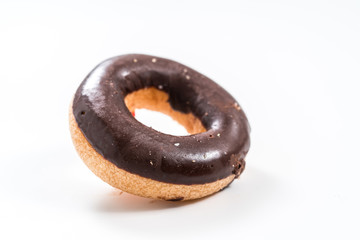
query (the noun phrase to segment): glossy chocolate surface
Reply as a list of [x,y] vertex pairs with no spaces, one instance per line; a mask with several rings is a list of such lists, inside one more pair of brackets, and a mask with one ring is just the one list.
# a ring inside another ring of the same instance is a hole
[[[98,153],[118,167],[132,173],[158,181],[177,184],[200,184],[213,182],[233,174],[239,176],[245,165],[244,159],[250,147],[249,126],[246,116],[234,98],[222,88],[210,79],[186,66],[170,60],[146,55],[133,54],[115,57],[104,61],[91,71],[78,88],[73,101],[73,113],[79,127],[88,141]],[[164,134],[146,126],[135,119],[129,111],[125,104],[124,99],[126,95],[134,91],[148,87],[155,87],[169,94],[169,103],[174,109],[185,113],[192,112],[203,124],[207,131],[202,133],[186,136],[175,136]]]

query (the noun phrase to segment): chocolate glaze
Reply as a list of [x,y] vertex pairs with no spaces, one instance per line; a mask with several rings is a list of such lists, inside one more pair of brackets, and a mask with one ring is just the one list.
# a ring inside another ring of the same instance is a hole
[[[210,183],[234,174],[237,178],[243,170],[245,165],[244,159],[250,147],[249,126],[246,116],[234,98],[221,87],[208,78],[186,66],[170,60],[146,55],[133,54],[114,57],[101,63],[89,73],[76,92],[73,102],[73,113],[79,128],[93,148],[107,160],[124,170],[144,177],[163,182],[188,185]],[[202,133],[185,136],[173,136],[159,132],[140,123],[132,116],[125,104],[124,99],[126,95],[134,91],[149,87],[155,87],[169,93],[169,104],[176,110],[186,113],[192,112],[200,120],[207,131]]]

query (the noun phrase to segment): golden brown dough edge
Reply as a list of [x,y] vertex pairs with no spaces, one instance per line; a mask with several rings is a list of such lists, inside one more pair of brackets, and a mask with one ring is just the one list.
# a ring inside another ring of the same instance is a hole
[[149,198],[168,200],[189,200],[201,198],[210,195],[219,191],[231,183],[236,175],[231,175],[223,179],[218,180],[214,182],[204,184],[186,185],[174,184],[166,183],[142,177],[138,175],[130,173],[117,167],[112,163],[101,156],[89,143],[79,128],[74,117],[72,110],[72,106],[70,106],[69,117],[70,130],[72,139],[75,147],[80,157],[92,172],[104,181],[114,187],[126,192],[136,195]]

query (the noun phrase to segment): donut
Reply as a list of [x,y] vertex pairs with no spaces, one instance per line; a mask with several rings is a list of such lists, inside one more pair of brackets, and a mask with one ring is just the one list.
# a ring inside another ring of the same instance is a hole
[[[129,54],[111,58],[102,62],[91,71],[79,86],[72,100],[69,113],[70,131],[75,148],[81,158],[92,172],[110,185],[123,191],[143,197],[173,201],[190,200],[204,197],[222,190],[238,178],[245,168],[245,158],[250,146],[250,128],[246,115],[236,100],[220,86],[205,76],[186,66],[171,60],[153,56],[137,54]],[[137,121],[131,113],[140,108],[161,112],[170,116],[186,128],[190,135],[184,136],[175,136],[159,132]]]

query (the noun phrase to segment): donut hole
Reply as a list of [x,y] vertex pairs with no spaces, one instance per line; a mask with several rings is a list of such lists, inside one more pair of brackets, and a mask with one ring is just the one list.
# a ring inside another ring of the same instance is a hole
[[185,128],[180,124],[169,116],[160,112],[150,110],[146,109],[136,109],[136,110],[133,115],[136,119],[137,120],[145,125],[165,134],[170,134],[176,136],[182,136],[189,135],[189,134]]
[[[171,107],[168,101],[169,95],[165,92],[158,89],[154,87],[150,87],[135,91],[126,95],[125,99],[125,103],[130,112],[134,113],[136,109],[145,109],[153,111],[162,113],[170,117],[178,123],[184,127],[189,134],[195,134],[207,131],[200,120],[191,113],[186,114],[175,110]],[[138,120],[146,125],[150,125],[145,123],[139,119]],[[158,129],[161,131],[162,129]]]

